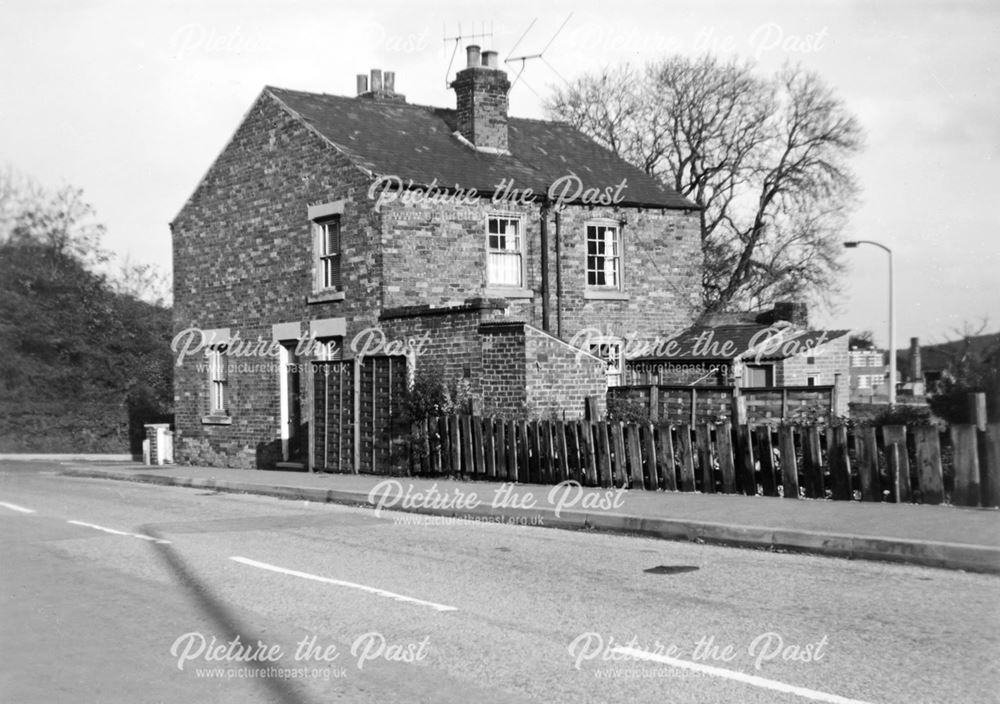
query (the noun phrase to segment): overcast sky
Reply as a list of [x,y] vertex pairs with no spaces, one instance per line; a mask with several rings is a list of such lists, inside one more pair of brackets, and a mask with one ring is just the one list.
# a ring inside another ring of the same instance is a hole
[[[791,58],[817,71],[838,91],[866,128],[868,149],[855,162],[865,201],[852,218],[846,238],[878,240],[894,249],[897,278],[897,345],[904,346],[911,335],[933,343],[954,336],[953,331],[988,317],[990,332],[1000,328],[1000,2],[847,2],[761,1],[525,3],[308,2],[0,1],[0,160],[48,185],[81,186],[108,228],[107,245],[120,255],[170,268],[170,223],[264,85],[353,96],[356,75],[375,67],[396,72],[396,88],[411,102],[454,107],[454,94],[445,85],[453,44],[442,38],[490,30],[493,36],[476,41],[506,57],[533,21],[516,54],[539,53],[569,16],[569,21],[538,61],[531,62],[510,96],[511,114],[542,118],[541,98],[565,78],[622,61],[639,63],[673,52],[734,54],[753,58],[769,73]],[[869,246],[847,252],[851,268],[837,312],[813,315],[819,325],[873,330],[880,344],[887,340],[887,256]]]

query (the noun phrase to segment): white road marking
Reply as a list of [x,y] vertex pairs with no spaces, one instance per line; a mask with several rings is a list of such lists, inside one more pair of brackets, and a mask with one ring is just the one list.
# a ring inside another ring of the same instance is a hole
[[334,585],[357,589],[399,601],[421,605],[430,607],[438,611],[457,611],[457,608],[394,593],[386,590],[346,581],[324,577],[281,567],[238,556],[233,556],[229,559],[239,563],[283,574]]
[[67,523],[90,528],[112,534],[117,535],[137,538],[162,544],[171,544],[170,540],[159,539],[152,536],[122,531],[80,521],[68,520]]
[[787,684],[778,681],[712,666],[687,661],[628,647],[618,646],[611,651],[624,655],[669,665],[680,668],[733,680],[766,689],[792,694],[816,701],[825,702],[832,704],[870,704],[865,702],[819,691]]
[[0,506],[4,507],[13,511],[29,514],[35,513],[35,510],[10,503],[4,502],[0,502]]

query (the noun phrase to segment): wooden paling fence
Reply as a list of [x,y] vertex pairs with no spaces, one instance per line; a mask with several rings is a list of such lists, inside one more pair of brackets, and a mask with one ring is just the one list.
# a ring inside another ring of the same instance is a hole
[[636,423],[605,421],[524,421],[457,415],[427,419],[415,426],[410,451],[410,473],[416,475],[459,475],[471,478],[526,483],[553,484],[570,479],[592,487],[627,487],[632,489],[816,498],[987,506],[1000,506],[1000,423],[989,424],[982,431],[974,425],[954,425],[943,435],[934,427],[885,426],[881,427],[756,426],[706,423],[697,425]]

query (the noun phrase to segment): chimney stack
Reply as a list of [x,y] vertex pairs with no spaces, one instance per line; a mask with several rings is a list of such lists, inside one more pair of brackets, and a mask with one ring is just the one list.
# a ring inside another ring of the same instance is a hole
[[909,371],[910,381],[917,382],[923,381],[922,370],[921,350],[918,337],[911,337],[910,342]]
[[497,51],[480,52],[480,46],[470,44],[467,48],[467,67],[458,73],[450,86],[455,90],[457,107],[456,112],[458,132],[478,149],[490,152],[506,153],[508,149],[508,92],[511,85],[506,73],[498,67]]
[[808,306],[802,302],[795,302],[786,301],[775,303],[771,312],[770,316],[765,316],[767,325],[779,321],[787,321],[800,328],[807,329],[809,324],[808,317]]
[[396,102],[405,103],[405,95],[395,93],[395,73],[391,71],[383,71],[379,69],[370,69],[370,84],[367,74],[357,74],[357,97],[382,102]]

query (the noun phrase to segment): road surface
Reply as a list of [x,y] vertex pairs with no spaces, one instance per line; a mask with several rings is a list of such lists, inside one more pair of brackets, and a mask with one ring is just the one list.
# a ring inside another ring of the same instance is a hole
[[0,462],[0,702],[101,702],[577,702],[994,702],[1000,689],[1000,614],[997,577],[914,567],[742,550],[582,532],[460,522],[364,509],[58,475],[56,463]]

